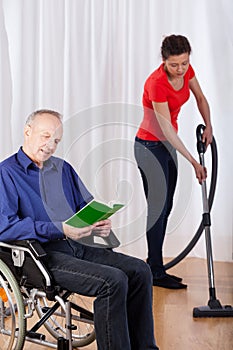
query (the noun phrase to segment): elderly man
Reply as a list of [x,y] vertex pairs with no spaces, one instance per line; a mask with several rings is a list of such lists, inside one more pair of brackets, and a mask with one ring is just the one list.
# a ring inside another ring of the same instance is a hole
[[56,282],[61,286],[73,292],[88,296],[95,296],[94,308],[96,337],[99,350],[140,350],[159,349],[155,344],[153,328],[152,303],[152,277],[149,267],[142,260],[115,252],[113,250],[88,246],[81,243],[83,238],[91,236],[93,229],[97,235],[104,237],[109,235],[111,227],[111,220],[104,220],[83,228],[75,228],[66,224],[65,220],[91,200],[92,197],[70,164],[63,160],[53,156],[58,144],[62,137],[62,122],[60,113],[49,110],[40,110],[33,113],[28,117],[24,130],[24,143],[17,153],[0,163],[0,240],[5,242],[14,240],[35,239],[39,241],[47,253],[47,264]]

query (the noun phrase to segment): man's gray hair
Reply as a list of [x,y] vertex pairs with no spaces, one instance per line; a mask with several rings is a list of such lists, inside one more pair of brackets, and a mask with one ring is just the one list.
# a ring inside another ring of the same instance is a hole
[[50,114],[55,116],[56,117],[62,122],[62,115],[58,112],[53,110],[47,109],[42,109],[35,111],[28,116],[26,120],[26,125],[30,125],[38,115],[46,114]]

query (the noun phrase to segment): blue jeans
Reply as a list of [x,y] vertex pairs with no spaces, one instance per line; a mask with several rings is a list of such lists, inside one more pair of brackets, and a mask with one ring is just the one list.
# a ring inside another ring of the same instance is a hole
[[142,140],[136,137],[135,142],[135,156],[141,175],[148,208],[147,217],[147,229],[148,256],[147,261],[150,266],[154,278],[160,278],[165,275],[165,271],[163,261],[163,244],[169,215],[171,211],[173,203],[173,199],[177,181],[177,157],[176,150],[167,141],[163,142],[157,141],[150,141]]
[[56,282],[61,286],[73,292],[83,295],[96,297],[94,304],[94,320],[98,350],[140,350],[159,349],[155,344],[153,328],[152,301],[152,277],[151,272],[147,264],[139,259],[115,252],[109,249],[91,247],[82,245],[77,242],[70,240],[62,240],[48,243],[43,245],[47,253],[47,264]]

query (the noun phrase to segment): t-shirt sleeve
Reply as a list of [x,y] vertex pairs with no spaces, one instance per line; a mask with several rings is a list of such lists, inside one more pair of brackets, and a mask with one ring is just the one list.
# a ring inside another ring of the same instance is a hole
[[191,80],[195,75],[195,73],[193,68],[190,64],[189,67],[189,80]]
[[156,102],[160,103],[168,101],[167,100],[167,91],[166,87],[162,85],[163,84],[157,82],[156,80],[152,80],[149,85],[148,93],[149,97],[150,100]]

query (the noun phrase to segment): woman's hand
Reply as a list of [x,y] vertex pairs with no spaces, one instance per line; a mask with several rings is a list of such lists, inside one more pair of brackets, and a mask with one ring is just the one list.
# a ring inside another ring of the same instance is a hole
[[206,180],[207,176],[207,171],[205,167],[204,167],[196,161],[194,160],[192,163],[193,166],[195,171],[196,177],[198,180],[201,185],[203,181]]
[[213,137],[212,131],[212,127],[213,126],[209,125],[207,126],[206,126],[203,132],[202,138],[202,142],[205,143],[206,147],[207,148],[210,143],[211,145]]

